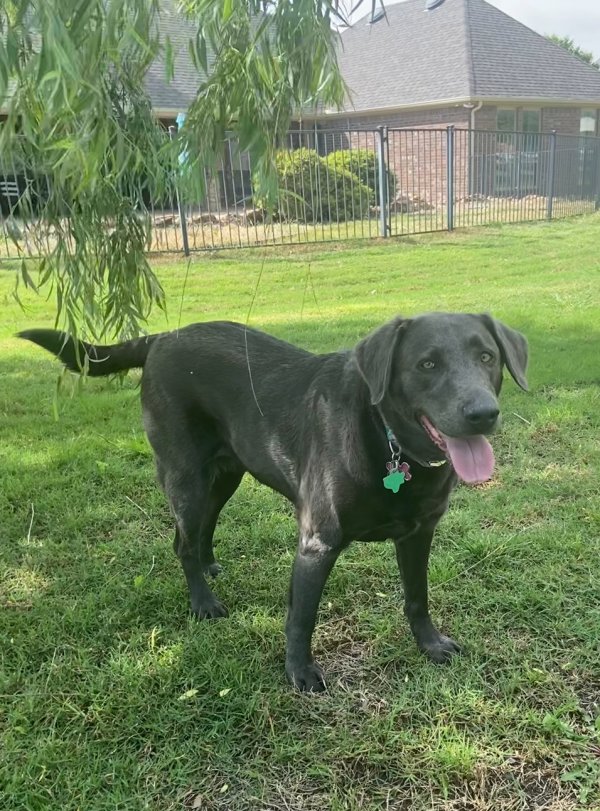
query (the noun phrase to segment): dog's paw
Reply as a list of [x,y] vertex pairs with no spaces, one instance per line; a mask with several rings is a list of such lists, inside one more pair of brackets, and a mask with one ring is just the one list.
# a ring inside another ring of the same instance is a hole
[[447,663],[455,655],[462,653],[460,645],[451,638],[441,634],[437,634],[436,638],[422,642],[419,646],[422,651],[435,663]]
[[204,566],[203,569],[204,573],[210,575],[211,577],[215,577],[222,572],[222,566],[218,562],[214,561],[213,562]]
[[309,662],[304,664],[298,665],[286,662],[286,674],[289,681],[292,686],[302,692],[322,692],[327,689],[322,669],[314,662]]
[[227,617],[228,613],[226,607],[215,598],[211,601],[207,601],[191,609],[193,615],[198,619],[215,619]]

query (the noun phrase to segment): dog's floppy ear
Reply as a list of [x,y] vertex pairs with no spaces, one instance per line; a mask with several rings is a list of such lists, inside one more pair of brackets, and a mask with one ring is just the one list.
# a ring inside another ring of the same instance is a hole
[[405,318],[397,317],[371,333],[355,346],[355,357],[359,371],[369,387],[372,405],[379,404],[386,394],[390,381],[393,356],[401,333],[406,322]]
[[510,328],[488,314],[483,314],[481,317],[495,339],[501,351],[503,361],[516,383],[524,390],[528,391],[528,383],[526,377],[526,373],[528,361],[528,344],[524,335],[517,331]]

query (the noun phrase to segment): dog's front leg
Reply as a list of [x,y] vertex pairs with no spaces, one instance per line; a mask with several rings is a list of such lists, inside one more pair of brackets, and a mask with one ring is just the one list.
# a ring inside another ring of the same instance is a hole
[[289,596],[289,603],[286,630],[287,647],[286,652],[286,673],[291,684],[300,690],[318,692],[323,691],[326,687],[322,670],[313,660],[311,649],[311,640],[315,625],[317,612],[324,585],[340,553],[342,547],[341,540],[337,532],[313,532],[301,533],[296,556],[294,561]]
[[440,633],[431,620],[428,605],[428,583],[427,572],[430,549],[436,522],[429,524],[417,524],[412,531],[402,537],[394,539],[397,559],[404,586],[404,610],[414,637],[419,648],[435,662],[440,663],[448,661],[453,655],[460,652],[460,646],[452,639]]

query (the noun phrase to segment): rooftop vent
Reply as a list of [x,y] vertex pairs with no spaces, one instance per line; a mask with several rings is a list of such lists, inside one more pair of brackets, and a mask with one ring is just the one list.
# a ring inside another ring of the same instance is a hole
[[431,11],[438,7],[439,6],[445,1],[443,0],[425,0],[425,11]]

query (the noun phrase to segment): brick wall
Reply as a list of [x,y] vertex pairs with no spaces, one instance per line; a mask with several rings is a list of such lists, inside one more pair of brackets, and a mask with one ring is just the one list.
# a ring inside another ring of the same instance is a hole
[[580,132],[581,112],[581,108],[551,107],[543,108],[542,117],[542,131],[550,132],[555,129],[559,134],[572,135],[578,135]]
[[389,163],[396,177],[397,197],[403,200],[422,201],[428,204],[439,205],[445,202],[447,191],[447,131],[430,128],[416,131],[411,129],[389,132]]
[[[447,186],[447,141],[446,128],[452,124],[457,131],[456,144],[463,144],[461,137],[466,141],[466,133],[470,120],[470,111],[462,106],[423,110],[408,110],[387,114],[375,114],[323,120],[320,124],[319,149],[324,154],[340,149],[367,149],[377,152],[379,139],[376,130],[378,126],[385,125],[389,128],[388,138],[389,168],[394,172],[396,179],[396,194],[399,199],[420,201],[437,206],[446,202]],[[466,153],[464,148],[455,154],[455,193],[458,199],[466,194]]]
[[[509,154],[516,147],[522,149],[520,139],[508,145],[494,135],[497,125],[497,106],[485,105],[475,113],[475,129],[484,133],[472,136],[467,132],[470,122],[470,110],[462,106],[412,110],[323,119],[320,123],[319,148],[322,153],[348,148],[378,150],[377,126],[384,125],[389,129],[389,165],[396,176],[398,196],[424,201],[437,207],[445,204],[447,197],[447,138],[445,130],[450,124],[455,127],[454,194],[456,201],[474,195],[507,194],[514,185],[524,193],[533,192],[540,186],[536,176],[546,173],[544,145],[538,168],[528,173],[521,165],[518,181],[512,177],[514,173]],[[581,107],[542,107],[540,122],[542,132],[556,131],[565,135],[579,134]],[[515,107],[517,131],[522,129],[524,108],[506,104]],[[505,151],[508,155],[503,180],[501,156]]]

